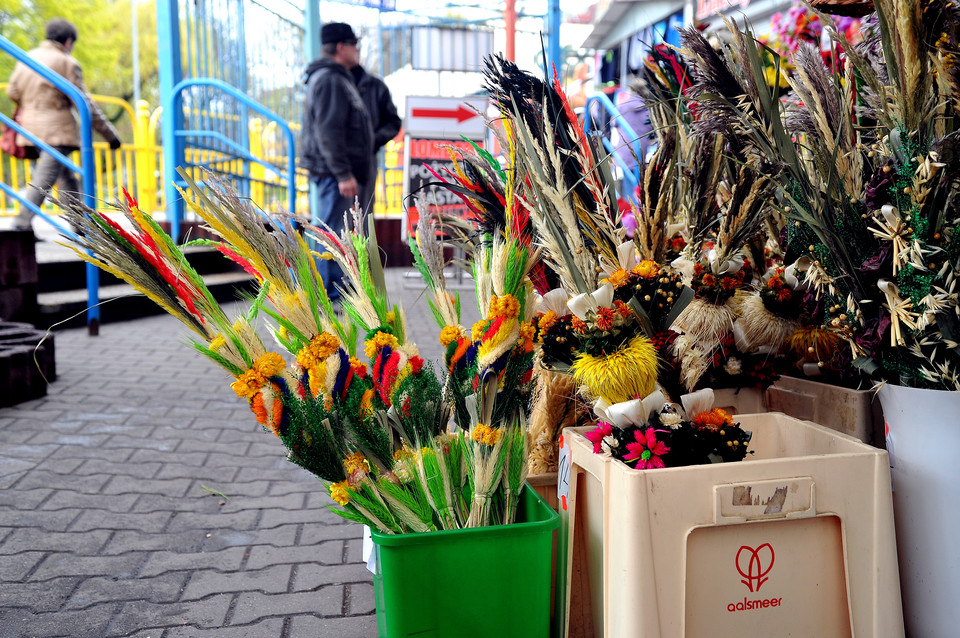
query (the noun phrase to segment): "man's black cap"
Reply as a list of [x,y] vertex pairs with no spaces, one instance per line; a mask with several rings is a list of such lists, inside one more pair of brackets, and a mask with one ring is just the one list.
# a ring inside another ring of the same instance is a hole
[[358,39],[350,25],[340,22],[331,22],[323,25],[321,29],[321,44],[329,44],[345,42],[356,42]]

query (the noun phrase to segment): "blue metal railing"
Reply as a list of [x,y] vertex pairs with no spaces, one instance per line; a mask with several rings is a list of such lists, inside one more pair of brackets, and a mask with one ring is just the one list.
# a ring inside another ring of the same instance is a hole
[[593,106],[598,105],[604,109],[617,124],[619,128],[621,137],[630,145],[639,162],[631,168],[615,151],[615,147],[608,136],[602,136],[601,140],[604,147],[623,172],[623,178],[629,188],[622,189],[628,192],[621,194],[636,202],[635,192],[640,180],[640,163],[643,159],[640,142],[636,133],[606,94],[598,93],[588,98],[584,110],[584,131],[587,135],[592,131],[599,131],[594,121]]
[[[74,85],[56,72],[35,60],[4,36],[0,35],[0,49],[13,57],[43,77],[69,98],[74,103],[80,118],[80,151],[81,165],[78,166],[68,158],[25,130],[5,115],[0,114],[0,121],[16,130],[45,152],[49,153],[61,164],[70,170],[81,174],[82,181],[83,203],[91,209],[96,209],[96,181],[92,134],[92,118],[86,96]],[[87,322],[89,334],[94,335],[98,333],[100,319],[99,298],[99,269],[92,264],[86,263],[87,298]],[[76,236],[55,222],[38,208],[27,201],[5,183],[0,183],[0,189],[21,204],[26,206],[44,221],[52,225],[65,235],[75,238]]]
[[[288,193],[288,211],[293,214],[296,208],[296,149],[294,135],[289,125],[283,118],[226,82],[213,78],[189,78],[181,81],[175,85],[169,95],[164,96],[164,113],[177,113],[179,107],[178,100],[182,92],[189,87],[198,86],[213,87],[232,97],[248,108],[275,122],[282,131],[287,143],[287,154],[286,181]],[[188,138],[208,138],[216,140],[233,151],[237,156],[249,162],[255,162],[268,168],[282,178],[280,169],[253,156],[248,150],[219,131],[190,129],[186,130],[176,126],[173,130],[173,136],[178,140]],[[183,181],[170,177],[176,175],[177,161],[176,156],[168,158],[165,151],[166,198],[171,227],[171,236],[179,239],[182,207],[175,204],[178,196],[175,185],[184,185]],[[178,141],[177,146],[182,150],[183,146]]]

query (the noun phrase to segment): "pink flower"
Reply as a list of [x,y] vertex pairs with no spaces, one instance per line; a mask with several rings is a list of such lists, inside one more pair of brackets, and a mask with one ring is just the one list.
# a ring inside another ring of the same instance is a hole
[[585,434],[586,438],[592,442],[594,446],[594,453],[599,453],[603,450],[601,444],[604,438],[612,434],[612,427],[610,423],[600,421],[595,429]]
[[653,427],[649,427],[643,430],[637,430],[634,434],[636,442],[627,444],[628,454],[624,457],[624,461],[637,461],[636,469],[643,469],[662,468],[666,466],[660,457],[671,450],[662,441],[658,441]]
[[637,227],[637,221],[632,211],[628,210],[622,213],[621,223],[625,230],[628,237],[632,238],[636,231]]

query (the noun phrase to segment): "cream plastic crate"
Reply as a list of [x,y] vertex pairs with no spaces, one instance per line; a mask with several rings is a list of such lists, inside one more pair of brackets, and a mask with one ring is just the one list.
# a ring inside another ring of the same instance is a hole
[[852,436],[864,442],[885,449],[882,408],[874,390],[855,390],[802,378],[783,376],[766,391],[766,405],[768,410],[781,412],[800,419],[806,419]]
[[759,387],[745,387],[743,388],[728,388],[714,389],[714,400],[713,407],[723,409],[731,414],[751,414],[767,412],[764,393]]
[[581,427],[568,432],[570,451],[568,510],[561,510],[561,537],[568,550],[558,570],[584,600],[574,608],[561,599],[557,608],[567,611],[555,635],[615,638],[742,638],[746,636],[820,638],[895,638],[904,636],[887,453],[826,428],[778,413],[738,416],[741,426],[753,432],[752,455],[744,462],[637,471],[607,456],[595,454]]

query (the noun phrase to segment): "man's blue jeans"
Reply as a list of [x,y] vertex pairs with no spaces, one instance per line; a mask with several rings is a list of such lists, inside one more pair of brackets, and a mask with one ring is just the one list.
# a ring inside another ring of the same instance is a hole
[[[338,236],[344,228],[344,214],[353,206],[353,201],[340,194],[337,180],[333,175],[314,179],[318,189],[319,205],[319,220],[328,225],[334,234]],[[337,300],[340,296],[338,288],[342,281],[343,275],[339,266],[333,260],[320,260],[317,265],[319,274],[323,279],[328,296],[333,300]]]

